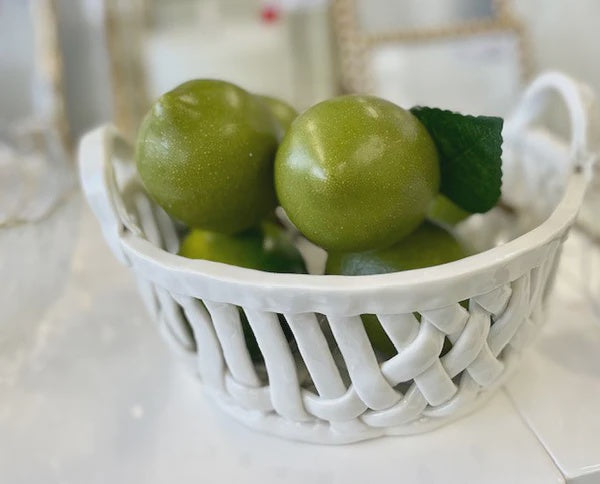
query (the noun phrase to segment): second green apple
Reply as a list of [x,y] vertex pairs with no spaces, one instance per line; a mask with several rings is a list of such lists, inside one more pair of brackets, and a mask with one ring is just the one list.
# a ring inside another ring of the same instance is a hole
[[327,250],[346,251],[360,251],[390,246],[413,231],[421,223],[432,200],[438,194],[440,183],[440,171],[436,147],[426,129],[414,115],[394,104],[376,97],[360,95],[349,95],[332,99],[313,106],[296,118],[279,147],[275,163],[275,186],[279,201],[291,220],[308,239]]

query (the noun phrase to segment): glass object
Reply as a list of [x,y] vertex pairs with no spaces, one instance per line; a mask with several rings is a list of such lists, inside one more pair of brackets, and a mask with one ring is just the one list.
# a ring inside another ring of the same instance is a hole
[[16,48],[0,50],[0,92],[3,108],[0,112],[0,169],[2,173],[0,180],[0,227],[35,221],[45,216],[73,184],[73,171],[70,157],[71,144],[66,113],[62,71],[63,65],[59,45],[56,11],[54,0],[37,0],[29,2],[10,2],[0,12],[0,44],[5,45],[11,44]]

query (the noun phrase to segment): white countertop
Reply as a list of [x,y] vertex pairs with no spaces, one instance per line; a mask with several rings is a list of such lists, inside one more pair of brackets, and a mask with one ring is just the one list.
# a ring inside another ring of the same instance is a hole
[[600,256],[597,252],[592,255],[589,247],[581,237],[573,233],[565,246],[553,299],[548,311],[550,319],[531,351],[526,354],[520,371],[506,385],[506,391],[519,413],[544,446],[569,482],[588,484],[600,482],[600,314],[595,314],[585,299],[581,286],[582,263],[594,264],[593,270],[600,271]]
[[170,355],[139,301],[131,275],[111,256],[87,207],[83,207],[69,279],[61,295],[40,321],[31,322],[31,331],[12,345],[9,354],[0,355],[0,482],[5,483],[198,483],[309,483],[420,482],[496,482],[529,483],[574,482],[581,484],[600,481],[600,329],[577,288],[580,241],[576,236],[568,241],[546,328],[523,362],[520,373],[480,411],[439,430],[418,436],[390,438],[339,447],[328,447],[294,443],[258,434],[230,421],[204,399],[198,383]]

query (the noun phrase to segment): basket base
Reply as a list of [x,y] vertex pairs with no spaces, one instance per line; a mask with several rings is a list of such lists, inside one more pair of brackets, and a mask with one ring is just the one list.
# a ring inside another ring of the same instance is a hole
[[[476,411],[488,401],[514,372],[521,357],[520,351],[511,351],[503,360],[505,367],[503,372],[493,384],[477,394],[471,399],[454,408],[450,409],[442,416],[425,416],[417,420],[396,426],[384,427],[375,427],[365,424],[360,418],[341,422],[329,422],[318,419],[308,422],[299,422],[286,419],[274,412],[265,412],[244,408],[227,393],[221,390],[203,385],[203,393],[219,410],[243,425],[259,432],[288,440],[314,444],[337,445],[348,444],[388,436],[407,436],[429,432],[456,421]],[[174,336],[164,323],[159,326],[163,337],[172,349],[177,361],[182,364],[181,370],[186,372],[197,382],[202,384],[196,369],[196,357],[194,353],[184,349],[174,340]]]
[[307,443],[333,445],[348,444],[388,436],[407,436],[429,432],[467,416],[482,407],[496,392],[513,372],[518,358],[514,356],[507,365],[503,374],[492,387],[478,394],[475,398],[446,416],[440,417],[425,417],[399,426],[375,428],[367,425],[359,419],[343,422],[330,423],[322,420],[316,420],[312,422],[297,422],[286,419],[273,412],[265,413],[240,407],[229,395],[204,387],[204,394],[208,396],[210,401],[223,412],[245,426],[257,431],[270,435],[286,439]]

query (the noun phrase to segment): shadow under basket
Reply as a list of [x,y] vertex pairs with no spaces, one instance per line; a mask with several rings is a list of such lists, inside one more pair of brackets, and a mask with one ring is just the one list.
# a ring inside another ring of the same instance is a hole
[[[553,98],[549,92],[559,92],[571,116],[572,138],[570,146],[553,139],[562,149],[564,188],[560,202],[545,221],[513,240],[473,256],[441,266],[398,273],[356,277],[268,273],[201,260],[192,260],[176,256],[179,242],[176,224],[149,199],[137,181],[130,148],[111,126],[96,129],[82,140],[79,157],[81,180],[87,198],[115,255],[134,272],[145,304],[172,348],[184,357],[214,401],[231,416],[253,428],[285,438],[318,443],[340,444],[387,435],[404,435],[428,431],[474,410],[498,388],[516,365],[520,355],[544,321],[543,306],[554,275],[562,243],[578,212],[589,177],[591,159],[586,150],[588,95],[584,88],[560,73],[547,73],[534,81],[505,127],[505,152],[522,153],[544,165],[549,148],[547,131],[540,137],[530,125]],[[397,352],[386,359],[375,353],[360,318],[365,314],[375,314]],[[248,350],[249,330],[258,344],[259,352]]]

